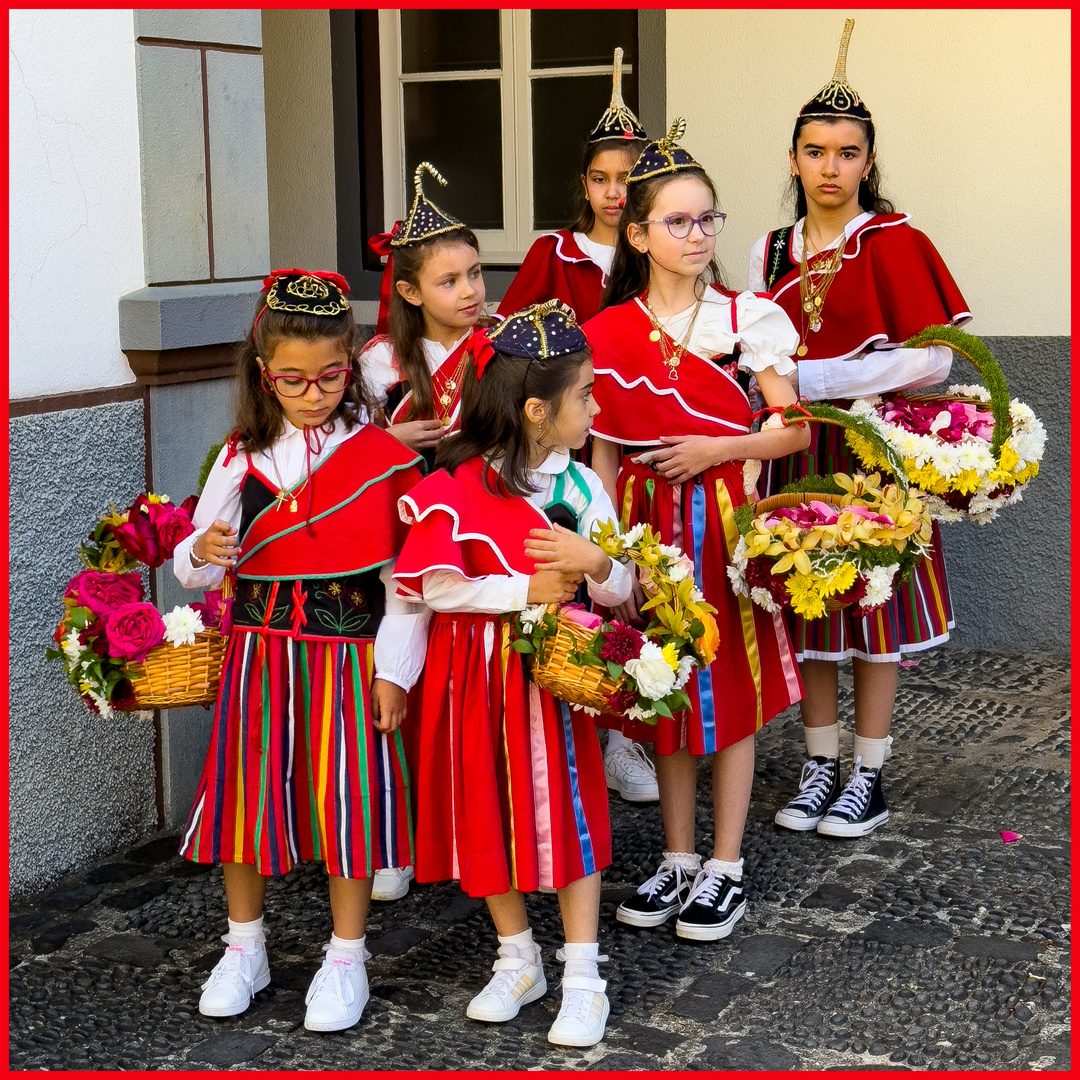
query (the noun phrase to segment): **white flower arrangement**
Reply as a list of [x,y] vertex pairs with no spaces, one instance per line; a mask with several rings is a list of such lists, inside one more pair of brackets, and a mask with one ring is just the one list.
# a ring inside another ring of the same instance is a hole
[[165,629],[165,640],[177,648],[183,645],[194,645],[197,633],[205,632],[205,627],[199,613],[189,605],[177,606],[162,616]]

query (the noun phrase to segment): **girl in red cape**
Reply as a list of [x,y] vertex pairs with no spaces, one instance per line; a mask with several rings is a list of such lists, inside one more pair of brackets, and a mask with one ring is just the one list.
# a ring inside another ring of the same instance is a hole
[[[846,53],[854,20],[847,20],[834,78],[799,111],[789,155],[797,222],[759,238],[750,255],[748,287],[768,290],[801,331],[793,384],[803,398],[847,406],[851,397],[932,386],[948,377],[952,353],[943,346],[907,350],[902,343],[932,324],[964,325],[971,317],[964,299],[932,243],[881,195],[872,115],[846,79]],[[944,642],[954,626],[939,525],[934,523],[931,553],[883,606],[868,615],[857,615],[853,606],[808,622],[792,615],[792,637],[806,691],[801,707],[807,754],[796,795],[773,818],[783,828],[838,837],[865,836],[889,819],[880,774],[891,743],[890,730],[901,658]],[[820,425],[808,452],[774,464],[767,483],[771,493],[803,475],[853,471],[860,467],[835,426]],[[854,684],[854,762],[845,782],[839,764],[838,664],[851,658]]]
[[426,619],[387,588],[405,532],[397,513],[397,499],[420,479],[419,457],[369,422],[357,366],[358,332],[346,297],[349,285],[334,273],[279,269],[266,280],[252,329],[238,359],[239,402],[235,432],[218,455],[194,513],[195,531],[176,547],[173,568],[185,588],[213,587],[230,574],[235,581],[232,621],[206,761],[181,842],[181,854],[195,863],[222,863],[228,909],[227,950],[203,986],[198,1010],[218,1018],[242,1013],[270,979],[262,915],[267,876],[286,874],[298,860],[323,861],[328,874],[333,934],[306,998],[305,1027],[318,1031],[342,1030],[358,1022],[367,999],[365,925],[374,871],[413,862],[409,793],[400,732],[408,692],[424,662]]
[[554,300],[534,306],[473,337],[469,349],[477,364],[465,382],[461,431],[439,447],[439,468],[400,501],[402,516],[412,524],[395,572],[401,593],[434,608],[423,687],[417,778],[417,880],[457,879],[469,894],[485,898],[500,941],[492,980],[468,1005],[468,1017],[491,1022],[507,1021],[547,991],[540,951],[529,926],[524,894],[545,887],[557,891],[564,926],[562,1006],[547,1038],[558,1045],[591,1046],[602,1039],[610,1006],[597,968],[600,871],[611,862],[607,796],[598,736],[591,719],[530,682],[522,655],[510,647],[512,613],[530,610],[536,618],[546,603],[570,601],[583,577],[594,601],[615,605],[631,595],[631,571],[587,539],[596,523],[615,520],[614,508],[594,472],[571,460],[569,451],[583,445],[596,412],[589,350],[570,309]]
[[[693,708],[652,726],[624,720],[623,733],[654,742],[666,848],[656,873],[617,909],[617,920],[636,926],[657,926],[677,915],[676,934],[701,941],[727,937],[745,909],[741,844],[754,772],[754,733],[802,694],[784,623],[732,591],[725,571],[739,536],[733,513],[754,490],[743,461],[786,455],[807,445],[808,430],[797,425],[750,433],[754,416],[743,384],[754,371],[769,406],[789,406],[796,397],[786,378],[797,339],[791,321],[773,302],[750,293],[733,294],[723,289],[712,253],[723,222],[711,179],[678,142],[686,123],[678,119],[667,138],[648,145],[628,177],[627,200],[604,310],[584,327],[593,351],[600,416],[593,430],[593,464],[620,511],[623,528],[646,523],[693,558],[696,585],[716,609],[720,640],[714,661],[687,684]],[[711,858],[702,863],[694,844],[697,756],[713,754],[714,835]],[[638,619],[636,605],[618,617]]]

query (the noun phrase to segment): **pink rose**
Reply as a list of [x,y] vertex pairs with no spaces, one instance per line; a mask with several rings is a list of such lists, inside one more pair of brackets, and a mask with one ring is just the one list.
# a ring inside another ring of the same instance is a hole
[[153,605],[148,603],[129,603],[114,610],[107,618],[105,628],[110,648],[110,655],[116,658],[138,662],[144,660],[149,651],[164,640],[165,629],[163,620]]
[[178,543],[192,532],[194,528],[189,514],[183,509],[170,507],[157,515],[152,521],[160,547],[160,551],[163,559],[171,558]]
[[564,604],[560,606],[559,613],[566,618],[588,629],[598,629],[604,621],[594,613],[586,611],[582,605],[574,604]]
[[143,597],[143,587],[139,573],[118,574],[91,570],[86,570],[77,575],[69,584],[65,597],[74,597],[79,605],[90,609],[95,615],[106,616],[120,606],[140,601]]
[[112,532],[121,548],[139,561],[151,567],[160,566],[164,561],[165,557],[162,553],[156,530],[148,513],[144,513],[137,501],[128,514],[128,521],[123,524],[112,526]]

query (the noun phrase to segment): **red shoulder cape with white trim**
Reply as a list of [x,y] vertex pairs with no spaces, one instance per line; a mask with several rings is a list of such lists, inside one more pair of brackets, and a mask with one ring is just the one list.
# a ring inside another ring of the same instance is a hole
[[[310,533],[307,513],[290,513],[283,504],[272,504],[255,518],[242,539],[243,553],[237,563],[237,574],[267,578],[344,576],[380,566],[395,557],[403,544],[407,531],[397,512],[397,500],[420,480],[419,456],[370,423],[339,445],[313,469],[309,483],[311,491]],[[309,495],[305,491],[298,500],[305,512]]]
[[400,517],[411,526],[395,566],[395,576],[403,594],[421,597],[423,574],[440,569],[453,569],[467,579],[514,573],[530,575],[536,571],[534,561],[526,556],[523,547],[532,529],[552,527],[546,516],[523,497],[494,495],[484,484],[485,462],[477,456],[458,467],[452,476],[441,468],[430,474],[398,501]]
[[[632,444],[658,444],[662,436],[689,435],[710,436],[744,434],[750,430],[753,415],[747,397],[736,381],[716,363],[686,351],[677,369],[678,380],[671,379],[663,358],[660,341],[651,341],[652,323],[636,299],[604,310],[583,327],[592,350],[595,379],[593,395],[601,410],[593,424],[592,435],[609,441]],[[717,289],[732,300],[734,306],[734,294]],[[675,345],[668,339],[669,349]]]
[[[823,305],[821,330],[805,334],[806,360],[845,359],[872,347],[896,347],[930,325],[949,324],[961,326],[972,318],[968,305],[938,252],[926,235],[910,226],[906,214],[878,214],[854,232],[846,244],[842,266],[834,279]],[[799,270],[797,265],[777,282],[771,298],[784,309],[798,329],[806,329],[799,292]]]
[[556,233],[541,236],[535,241],[499,305],[497,314],[505,318],[532,304],[556,298],[570,306],[574,310],[579,326],[599,312],[604,282],[602,269],[579,248],[571,230],[560,230]]

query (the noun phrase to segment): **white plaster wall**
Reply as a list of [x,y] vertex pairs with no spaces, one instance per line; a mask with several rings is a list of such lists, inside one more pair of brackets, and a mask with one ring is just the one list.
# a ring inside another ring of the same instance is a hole
[[967,329],[979,335],[1067,335],[1070,331],[1070,12],[1066,10],[894,10],[817,8],[810,10],[670,10],[667,14],[667,122],[682,114],[689,121],[684,143],[716,181],[728,220],[717,249],[732,286],[744,287],[748,249],[761,234],[791,220],[781,201],[789,176],[787,150],[796,113],[832,76],[845,15],[856,19],[848,60],[848,79],[873,112],[885,193],[933,241],[953,273],[976,317]]
[[16,399],[134,383],[134,377],[119,347],[118,298],[145,285],[139,178],[139,151],[132,10],[37,10],[12,10],[9,15],[10,127],[9,395]]

